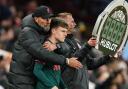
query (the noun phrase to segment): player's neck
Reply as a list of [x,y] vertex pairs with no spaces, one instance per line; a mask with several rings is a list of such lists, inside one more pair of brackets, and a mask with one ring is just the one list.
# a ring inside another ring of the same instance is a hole
[[54,36],[50,36],[48,39],[51,43],[56,44],[58,42],[55,38]]

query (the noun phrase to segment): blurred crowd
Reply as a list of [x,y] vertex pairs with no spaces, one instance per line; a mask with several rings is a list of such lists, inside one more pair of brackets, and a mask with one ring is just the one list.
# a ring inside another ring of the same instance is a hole
[[[13,47],[16,39],[17,39],[18,34],[20,31],[20,27],[22,20],[22,18],[28,14],[33,12],[37,7],[38,6],[43,4],[46,5],[50,6],[53,11],[57,13],[59,12],[63,12],[64,11],[72,13],[75,18],[77,25],[80,28],[74,33],[77,37],[75,38],[82,38],[78,40],[80,40],[84,42],[89,38],[90,38],[93,27],[95,23],[97,17],[112,0],[26,0],[28,1],[20,0],[0,0],[0,86],[1,84],[0,89],[7,89],[6,86],[8,83],[6,76],[9,70],[9,65],[11,61]],[[110,64],[102,66],[96,70],[90,71],[88,71],[89,75],[90,81],[89,85],[90,89],[128,89],[128,56],[128,50],[127,52],[128,47],[126,45],[125,51],[121,52],[124,54],[117,60]],[[98,54],[97,56],[102,56]],[[77,33],[81,33],[80,34],[76,34]]]

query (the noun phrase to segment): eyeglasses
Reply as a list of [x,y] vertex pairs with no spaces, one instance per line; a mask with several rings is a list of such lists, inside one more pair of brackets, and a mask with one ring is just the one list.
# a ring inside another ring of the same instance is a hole
[[50,20],[50,18],[46,18],[48,19],[43,19],[46,20],[48,23]]
[[50,19],[50,18],[45,19],[41,17],[43,19],[47,21],[51,20]]

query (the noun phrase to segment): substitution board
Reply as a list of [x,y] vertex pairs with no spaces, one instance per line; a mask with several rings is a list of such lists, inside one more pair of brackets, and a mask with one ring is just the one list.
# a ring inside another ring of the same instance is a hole
[[97,37],[97,41],[98,43],[96,47],[96,48],[100,50],[105,54],[111,54],[115,56],[117,56],[117,52],[122,50],[128,39],[128,3],[124,0],[115,0],[111,2],[99,16],[97,20],[93,30],[92,35]]

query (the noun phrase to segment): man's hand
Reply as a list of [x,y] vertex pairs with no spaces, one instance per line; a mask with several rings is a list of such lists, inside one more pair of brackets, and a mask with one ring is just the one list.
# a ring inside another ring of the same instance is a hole
[[109,54],[110,58],[110,59],[115,60],[121,60],[122,58],[121,59],[122,55],[121,57],[122,51],[119,51],[119,49],[115,55],[113,55]]
[[50,89],[60,89],[56,86],[55,86]]
[[68,58],[66,61],[68,62],[66,62],[68,66],[78,69],[83,67],[83,65],[76,59],[78,58],[73,57],[72,58]]
[[47,49],[49,51],[53,51],[57,48],[56,45],[51,43],[52,42],[46,41],[43,45],[43,47]]
[[97,43],[96,38],[92,37],[88,40],[88,42],[87,43],[91,46],[96,46]]

